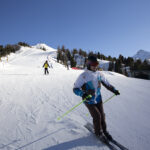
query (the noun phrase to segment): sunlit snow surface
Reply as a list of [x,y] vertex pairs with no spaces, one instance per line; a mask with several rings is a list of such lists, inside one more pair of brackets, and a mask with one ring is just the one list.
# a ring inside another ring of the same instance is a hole
[[[81,98],[75,95],[72,90],[75,79],[84,71],[80,70],[69,70],[60,64],[56,62],[56,50],[51,48],[44,51],[42,51],[35,46],[31,48],[22,47],[16,54],[11,54],[8,58],[8,63],[6,58],[2,58],[2,62],[0,62],[0,149],[7,150],[16,150],[20,149],[25,150],[101,150],[109,150],[106,146],[97,141],[94,137],[84,126],[87,122],[92,122],[90,115],[86,116],[88,112],[84,104],[81,105],[58,122],[57,118],[81,101]],[[104,104],[104,108],[106,116],[107,128],[114,138],[131,150],[149,150],[150,146],[150,81],[141,79],[129,78],[119,74],[111,72],[104,72],[105,75],[109,82],[116,87],[116,89],[120,90],[121,95],[115,97],[108,102]],[[44,75],[44,71],[42,67],[47,58],[54,67],[49,69],[49,75]],[[103,100],[105,100],[114,94],[110,92],[103,87],[101,88]]]

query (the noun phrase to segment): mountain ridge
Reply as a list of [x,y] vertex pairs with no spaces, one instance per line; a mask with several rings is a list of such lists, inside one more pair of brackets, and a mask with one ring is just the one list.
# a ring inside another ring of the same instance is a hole
[[136,61],[137,60],[139,59],[143,61],[146,60],[150,60],[150,52],[145,50],[142,50],[142,49],[138,51],[137,52],[133,57]]

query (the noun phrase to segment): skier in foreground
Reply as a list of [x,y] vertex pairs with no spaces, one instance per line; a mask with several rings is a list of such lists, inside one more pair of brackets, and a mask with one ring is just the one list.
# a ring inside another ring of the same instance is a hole
[[87,99],[84,103],[85,105],[88,109],[93,119],[94,130],[96,135],[97,136],[101,138],[106,137],[108,138],[106,139],[112,140],[112,137],[107,130],[106,124],[104,111],[103,108],[103,104],[101,94],[101,90],[100,92],[101,87],[101,83],[109,90],[115,94],[116,95],[120,95],[119,91],[117,90],[109,83],[101,72],[97,70],[99,64],[96,57],[93,55],[92,55],[88,57],[87,65],[87,69],[78,77],[74,85],[74,86],[73,90],[75,94],[82,97],[82,99],[84,99],[89,95],[93,96],[91,97],[93,98]]

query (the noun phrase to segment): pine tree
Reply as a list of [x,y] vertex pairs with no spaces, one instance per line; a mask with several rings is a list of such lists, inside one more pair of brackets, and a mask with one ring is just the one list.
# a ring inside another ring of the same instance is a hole
[[61,59],[61,51],[59,47],[57,49],[57,60],[58,64]]
[[108,71],[112,71],[113,69],[113,61],[112,63],[110,60],[109,65]]
[[73,56],[71,56],[71,61],[70,59],[71,63],[71,67],[76,67],[76,63]]
[[110,61],[112,61],[112,57],[110,56],[109,55],[107,59]]
[[120,53],[119,58],[120,62],[123,63],[124,63],[124,58]]
[[69,49],[67,49],[66,52],[65,52],[68,60],[71,60],[71,54]]
[[121,63],[121,62],[118,58],[115,63],[115,72],[122,73],[121,66],[122,68]]
[[3,51],[3,45],[0,45],[0,57],[2,57]]
[[66,46],[62,45],[61,51],[65,53],[65,47]]
[[18,42],[18,45],[28,47],[32,47],[30,45],[24,42]]
[[125,62],[126,66],[130,66],[128,67],[132,68],[134,64],[134,61],[132,57],[128,57],[126,60],[126,64]]
[[98,51],[97,56],[97,58],[100,59],[101,57],[100,58],[100,53]]
[[142,63],[140,59],[138,59],[138,60],[134,62],[134,64],[133,69],[136,70],[142,70]]
[[147,60],[144,60],[144,61],[141,66],[141,69],[146,71],[150,71],[150,64],[148,64]]
[[73,49],[72,54],[74,58],[75,53],[76,54],[78,54],[78,53],[77,49]]
[[[94,54],[91,50],[88,55],[88,57],[92,55],[94,55]],[[95,53],[95,55],[96,55],[96,54]]]

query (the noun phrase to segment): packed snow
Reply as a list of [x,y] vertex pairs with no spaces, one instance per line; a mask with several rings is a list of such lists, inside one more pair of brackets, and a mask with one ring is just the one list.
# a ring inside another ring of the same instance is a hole
[[[74,70],[72,69],[68,70],[62,65],[56,62],[56,50],[51,48],[44,51],[39,49],[39,45],[30,48],[22,47],[17,53],[9,55],[8,58],[2,58],[2,62],[0,62],[0,140],[0,149],[7,150],[101,150],[108,150],[110,149],[97,140],[84,126],[87,122],[91,122],[93,121],[83,103],[59,121],[57,118],[76,105],[81,102],[81,98],[75,95],[72,90],[74,83],[77,78],[84,70]],[[150,144],[150,108],[149,110],[150,102],[150,81],[141,79],[129,78],[113,72],[103,71],[103,72],[110,83],[116,87],[116,89],[120,90],[121,96],[116,96],[106,103],[104,105],[105,115],[106,113],[107,128],[116,140],[131,150],[149,150]],[[53,68],[49,68],[49,75],[44,75],[44,70],[42,67],[45,61],[46,59],[52,64]],[[114,95],[103,87],[102,87],[102,93],[103,101]]]

